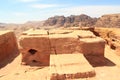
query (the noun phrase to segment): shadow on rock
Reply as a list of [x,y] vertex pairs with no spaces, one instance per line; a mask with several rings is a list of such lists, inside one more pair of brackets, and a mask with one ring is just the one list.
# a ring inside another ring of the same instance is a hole
[[3,66],[4,67],[8,64],[12,62],[19,54],[19,51],[16,51],[16,52],[8,56],[2,61],[0,63],[0,70]]
[[116,64],[111,61],[103,56],[99,56],[101,55],[97,56],[99,55],[84,55],[85,57],[92,66],[94,67],[107,66],[115,66]]

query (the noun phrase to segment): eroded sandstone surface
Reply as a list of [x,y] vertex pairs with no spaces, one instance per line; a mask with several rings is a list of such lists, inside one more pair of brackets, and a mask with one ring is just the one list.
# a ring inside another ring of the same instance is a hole
[[118,28],[95,28],[95,30],[94,31],[99,34],[96,34],[106,40],[107,43],[110,47],[111,48],[116,51],[116,54],[119,55],[120,55],[120,29]]
[[14,32],[10,31],[0,31],[0,62],[1,62],[6,59],[10,56],[16,53],[18,53],[18,48],[16,38]]
[[50,74],[51,72],[50,80],[57,80],[61,79],[59,80],[72,79],[77,79],[81,78],[94,77],[96,74],[94,69],[85,58],[83,55],[84,54],[79,53],[75,53],[73,54],[64,54],[60,55],[62,54],[55,55],[51,55],[50,58],[51,58],[50,61]]

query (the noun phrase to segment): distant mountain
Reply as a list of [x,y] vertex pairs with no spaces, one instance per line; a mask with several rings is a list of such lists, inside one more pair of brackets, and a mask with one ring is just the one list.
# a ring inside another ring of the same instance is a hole
[[0,23],[0,25],[6,24],[4,23]]
[[75,27],[80,26],[85,26],[89,27],[95,25],[95,24],[97,20],[97,18],[91,18],[91,17],[84,14],[80,14],[82,15],[76,15],[78,16],[72,15],[67,17],[61,16],[56,16],[48,18],[43,25],[46,26],[55,26],[59,27],[64,26],[64,27],[77,26]]
[[118,14],[112,14],[104,15],[98,19],[95,25],[97,27],[119,27],[120,29],[120,13]]
[[67,17],[61,16],[56,16],[48,18],[43,25],[46,26],[51,26],[62,27],[60,26],[69,27],[73,27],[71,26],[79,27],[77,26],[82,27],[93,27],[91,26],[98,27],[116,27],[120,28],[120,13],[118,14],[110,14],[104,15],[98,18],[93,18],[89,16],[84,14],[78,15],[77,16],[73,15]]
[[0,28],[4,28],[6,25],[5,23],[0,23]]
[[33,28],[37,29],[36,28],[40,29],[39,28],[43,27],[43,25],[44,21],[29,21],[23,24],[20,25],[26,29]]
[[29,21],[23,24],[15,24],[11,23],[13,24],[8,23],[10,24],[0,23],[0,30],[11,30],[15,31],[16,35],[19,36],[22,32],[27,30],[31,28],[36,28],[34,29],[38,28],[37,29],[41,27],[43,27],[43,25],[44,21]]

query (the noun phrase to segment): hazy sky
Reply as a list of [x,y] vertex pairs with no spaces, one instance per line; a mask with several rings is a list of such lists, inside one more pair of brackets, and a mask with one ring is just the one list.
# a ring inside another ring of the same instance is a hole
[[73,15],[86,14],[92,17],[98,17],[104,14],[119,13],[120,13],[120,0],[0,0],[0,22],[13,23],[22,23],[27,21],[31,21],[44,20],[48,18],[49,17],[56,15],[62,15],[66,16]]

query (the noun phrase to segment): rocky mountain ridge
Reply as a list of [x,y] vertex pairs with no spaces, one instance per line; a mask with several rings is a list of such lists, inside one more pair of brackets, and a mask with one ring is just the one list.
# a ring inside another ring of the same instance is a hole
[[72,26],[79,27],[77,26],[82,27],[93,27],[91,26],[98,27],[116,27],[120,28],[120,13],[118,14],[110,14],[104,15],[98,18],[93,18],[89,16],[84,14],[78,15],[77,16],[73,15],[67,17],[61,16],[57,16],[51,17],[46,20],[44,24],[44,26],[54,26],[61,27],[59,26],[70,27],[74,27]]
[[55,26],[59,27],[62,26],[66,27],[75,26],[85,26],[89,27],[95,25],[95,24],[97,20],[97,18],[93,18],[87,15],[83,14],[79,15],[72,15],[67,17],[61,16],[57,16],[51,17],[46,20],[44,24],[44,26]]
[[120,28],[120,14],[107,14],[109,15],[104,15],[98,19],[95,25],[97,27],[116,27]]

